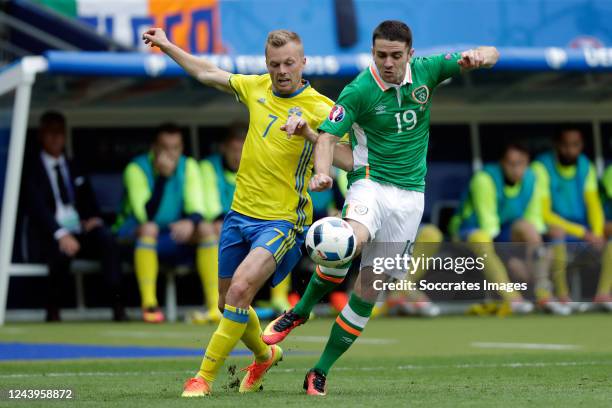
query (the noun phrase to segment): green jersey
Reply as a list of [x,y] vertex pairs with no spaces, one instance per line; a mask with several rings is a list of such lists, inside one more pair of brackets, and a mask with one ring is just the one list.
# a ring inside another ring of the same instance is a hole
[[446,79],[459,73],[461,67],[456,63],[461,57],[459,53],[455,53],[413,58],[407,67],[405,77],[400,85],[385,83],[374,65],[363,71],[348,85],[344,88],[325,122],[321,125],[320,130],[340,137],[349,131],[353,150],[354,168],[347,176],[350,184],[360,179],[370,178],[379,182],[395,185],[403,189],[424,192],[426,168],[426,157],[429,135],[431,96],[436,86]]

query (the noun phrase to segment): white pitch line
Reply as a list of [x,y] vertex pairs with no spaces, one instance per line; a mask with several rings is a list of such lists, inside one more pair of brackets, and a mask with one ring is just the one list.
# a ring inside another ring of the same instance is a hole
[[5,334],[22,334],[26,331],[25,329],[17,328],[0,328],[0,335]]
[[20,378],[43,377],[83,377],[98,376],[102,377],[125,376],[157,375],[184,373],[193,373],[193,370],[187,371],[182,370],[180,371],[162,371],[138,372],[53,372],[47,373],[25,374],[6,374],[0,375],[0,378]]
[[517,349],[540,350],[575,350],[580,349],[583,347],[578,345],[564,344],[551,344],[529,343],[519,343],[497,342],[472,342],[471,345],[472,347],[481,348],[504,349]]
[[[530,363],[516,362],[493,364],[464,364],[442,365],[405,365],[393,367],[386,367],[382,366],[374,367],[335,367],[333,371],[378,371],[401,370],[453,369],[480,368],[541,368],[558,367],[581,366],[607,366],[612,365],[612,361],[599,361],[595,362],[573,361],[566,361],[564,362],[534,362]],[[127,376],[160,375],[183,374],[193,374],[194,370],[170,370],[172,371],[126,372],[62,372],[19,374],[0,374],[0,378],[34,378],[51,377],[55,378],[60,377],[93,377],[97,376],[104,377]],[[272,372],[283,372],[287,373],[304,371],[304,368],[275,368]]]

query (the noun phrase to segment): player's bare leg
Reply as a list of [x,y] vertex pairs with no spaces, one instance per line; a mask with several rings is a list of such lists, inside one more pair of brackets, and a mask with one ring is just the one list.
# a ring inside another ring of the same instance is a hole
[[276,261],[269,251],[258,247],[251,251],[240,265],[231,279],[221,279],[219,283],[220,294],[220,303],[225,302],[223,306],[223,317],[209,343],[200,369],[196,376],[187,381],[184,388],[183,396],[204,396],[210,394],[213,382],[219,369],[240,338],[255,355],[255,362],[245,369],[247,373],[241,384],[240,391],[247,392],[259,390],[265,373],[282,358],[282,350],[276,346],[270,347],[261,341],[260,335],[261,329],[255,312],[250,306],[255,295],[261,287],[274,272],[276,268]]
[[[262,333],[262,339],[267,344],[277,344],[286,338],[293,329],[306,322],[313,308],[326,294],[330,292],[342,282],[347,273],[350,268],[350,263],[337,268],[331,268],[318,265],[302,297],[293,309],[282,314],[276,319],[269,323]],[[355,256],[360,254],[364,244],[369,240],[370,235],[368,229],[362,224],[356,221],[350,219],[346,219],[353,229],[357,240],[357,244]]]

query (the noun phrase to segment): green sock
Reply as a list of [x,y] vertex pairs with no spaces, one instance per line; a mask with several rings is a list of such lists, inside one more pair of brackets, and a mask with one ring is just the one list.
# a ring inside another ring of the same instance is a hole
[[353,293],[349,301],[337,318],[332,327],[331,333],[323,353],[314,368],[327,376],[329,371],[333,365],[343,353],[347,351],[361,333],[368,321],[374,307],[374,303],[369,303]]
[[316,273],[313,274],[304,294],[298,303],[294,307],[293,312],[303,317],[308,317],[316,304],[328,293],[342,282],[350,267],[350,263],[339,268],[331,268],[320,266],[316,266]]

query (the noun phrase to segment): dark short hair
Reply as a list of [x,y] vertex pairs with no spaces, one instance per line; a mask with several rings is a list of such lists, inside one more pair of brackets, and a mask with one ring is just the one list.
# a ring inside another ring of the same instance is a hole
[[248,123],[241,121],[236,121],[231,124],[228,130],[227,135],[223,142],[228,142],[236,139],[240,139],[244,140],[248,131]]
[[39,127],[41,128],[46,127],[52,125],[57,125],[66,126],[66,120],[64,115],[57,111],[50,110],[43,113],[39,120]]
[[385,20],[376,27],[373,33],[372,40],[373,46],[377,38],[393,41],[403,42],[407,44],[408,48],[412,48],[412,33],[410,28],[403,22],[396,20]]
[[555,143],[559,143],[561,140],[563,135],[567,132],[573,131],[577,131],[580,135],[581,138],[584,138],[583,134],[583,130],[581,126],[569,124],[564,124],[559,126],[558,126],[557,130],[554,135],[553,140]]
[[504,158],[509,151],[512,150],[516,150],[530,157],[530,153],[528,148],[524,143],[517,141],[512,141],[505,144],[502,151],[501,158]]
[[156,129],[154,138],[154,142],[157,142],[158,139],[161,134],[166,133],[174,134],[177,133],[181,135],[182,138],[182,129],[176,124],[172,122],[167,122],[159,125]]

